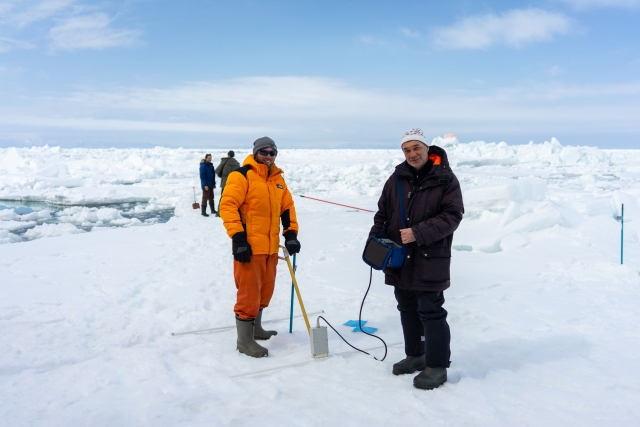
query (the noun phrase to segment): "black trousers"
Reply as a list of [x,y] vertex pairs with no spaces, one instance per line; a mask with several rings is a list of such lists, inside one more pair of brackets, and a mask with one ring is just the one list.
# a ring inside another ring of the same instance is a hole
[[401,319],[405,344],[405,352],[407,356],[418,356],[425,355],[427,367],[435,368],[440,367],[450,367],[450,329],[446,320],[447,312],[443,307],[445,301],[443,292],[430,292],[406,290],[395,287],[395,294]]

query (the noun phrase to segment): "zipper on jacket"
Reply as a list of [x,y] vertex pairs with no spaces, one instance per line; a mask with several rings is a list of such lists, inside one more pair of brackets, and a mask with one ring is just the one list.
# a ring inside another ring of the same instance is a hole
[[[449,180],[444,180],[440,178],[437,179],[434,177],[422,181],[422,183],[418,189],[415,189],[415,187],[408,193],[409,203],[406,210],[408,215],[407,220],[407,226],[411,228],[410,221],[410,217],[411,209],[416,199],[416,194],[428,188],[446,184]],[[413,185],[413,181],[409,180],[409,184]],[[404,200],[404,195],[400,195],[401,196]],[[433,185],[432,182],[436,182]]]
[[[267,187],[269,198],[269,204],[270,220],[269,225],[269,252],[271,251],[272,243],[272,235],[271,231],[273,216],[272,195],[271,196],[270,178],[271,176],[269,172],[269,168],[267,166],[267,175],[265,181]],[[279,246],[279,241],[278,243],[278,248]]]

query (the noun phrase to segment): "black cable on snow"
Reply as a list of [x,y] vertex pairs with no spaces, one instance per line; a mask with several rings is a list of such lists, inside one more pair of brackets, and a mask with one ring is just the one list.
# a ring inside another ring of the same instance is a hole
[[[358,322],[358,326],[361,332],[378,339],[383,343],[385,350],[384,355],[381,360],[373,356],[375,360],[384,361],[387,355],[387,345],[385,341],[381,338],[373,334],[366,332],[362,327],[362,322],[361,320],[363,307],[372,283],[372,273],[373,269],[370,267],[370,276],[369,283],[361,304],[359,312]],[[320,319],[322,319],[343,341],[352,348],[367,355],[372,355],[364,350],[359,349],[351,344],[322,316],[318,316],[318,324]]]

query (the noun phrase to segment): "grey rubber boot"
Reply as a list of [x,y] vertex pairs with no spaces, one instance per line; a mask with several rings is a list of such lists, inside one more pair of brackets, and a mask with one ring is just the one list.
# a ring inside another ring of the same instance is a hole
[[253,336],[254,323],[254,319],[249,319],[245,320],[239,319],[236,315],[236,325],[238,338],[237,339],[237,350],[241,353],[245,354],[249,356],[258,358],[261,357],[266,357],[268,354],[268,349],[261,346],[256,342]]
[[420,356],[409,356],[393,365],[393,369],[392,373],[395,375],[410,374],[415,372],[424,370],[426,367],[426,363],[425,356],[424,355]]
[[258,315],[255,320],[254,329],[254,338],[257,340],[268,340],[273,336],[277,335],[277,331],[271,330],[264,330],[261,325],[261,322],[263,309],[260,309]]
[[414,378],[413,383],[414,387],[421,389],[430,390],[438,387],[447,381],[447,369],[442,367],[438,368],[431,368],[427,367],[419,374]]

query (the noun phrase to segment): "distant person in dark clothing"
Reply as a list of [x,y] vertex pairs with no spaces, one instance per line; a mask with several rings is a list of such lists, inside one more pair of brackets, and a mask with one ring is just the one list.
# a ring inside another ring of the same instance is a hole
[[214,205],[214,190],[216,187],[215,175],[213,166],[211,162],[212,158],[211,154],[206,154],[204,159],[201,160],[200,165],[200,173],[201,185],[203,193],[202,198],[202,203],[201,207],[203,216],[207,217],[210,216],[206,213],[207,201],[209,203],[212,214],[217,214]]
[[[215,171],[217,176],[221,178],[221,194],[224,189],[227,179],[228,175],[240,167],[240,165],[234,157],[235,155],[234,151],[230,150],[228,153],[228,157],[221,158],[220,164],[216,167]],[[219,212],[220,200],[218,206],[218,211]],[[216,212],[216,216],[220,215]]]

